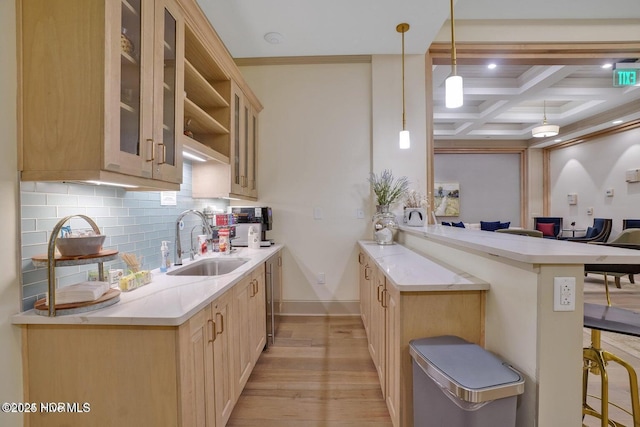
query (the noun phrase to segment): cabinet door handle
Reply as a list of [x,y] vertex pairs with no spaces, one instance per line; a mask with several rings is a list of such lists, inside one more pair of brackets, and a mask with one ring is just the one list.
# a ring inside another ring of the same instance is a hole
[[382,285],[378,285],[377,288],[377,298],[378,302],[382,302],[381,299],[381,291],[380,291],[382,287]]
[[366,264],[364,271],[365,280],[370,280],[370,276],[371,268],[367,265]]
[[220,324],[220,331],[216,331],[216,335],[219,335],[223,333],[224,331],[224,316],[219,312],[217,312],[216,315],[216,320],[220,319],[217,323]]
[[159,143],[158,146],[162,148],[162,161],[160,161],[159,160],[158,165],[167,163],[166,162],[166,145],[162,143]]
[[153,139],[149,138],[145,140],[147,141],[145,142],[150,143],[150,148],[151,158],[146,160],[148,162],[153,162],[155,159],[155,151],[154,146]]
[[215,335],[213,331],[215,330],[215,323],[212,319],[208,319],[208,334],[210,338],[208,338],[208,342],[212,344],[215,340]]
[[388,295],[388,291],[385,287],[382,292],[382,296],[381,303],[383,308],[387,308],[386,297]]
[[359,264],[361,264],[362,265],[364,261],[364,257],[363,253],[360,252],[358,256],[358,260]]
[[280,255],[278,258],[278,266],[282,266],[282,258]]

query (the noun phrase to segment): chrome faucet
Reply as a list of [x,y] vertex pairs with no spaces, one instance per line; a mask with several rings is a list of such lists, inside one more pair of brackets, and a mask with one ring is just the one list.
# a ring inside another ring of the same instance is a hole
[[213,231],[210,225],[207,220],[206,216],[201,212],[193,209],[189,209],[182,212],[178,217],[176,221],[176,230],[175,241],[176,239],[175,248],[174,265],[182,265],[182,255],[183,253],[180,240],[180,223],[185,216],[191,213],[196,215],[200,217],[202,221],[202,226],[205,231],[209,240],[212,238]]

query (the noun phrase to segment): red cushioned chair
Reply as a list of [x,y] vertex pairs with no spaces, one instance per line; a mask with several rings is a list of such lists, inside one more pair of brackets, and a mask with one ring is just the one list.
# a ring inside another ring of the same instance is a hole
[[534,229],[542,232],[544,238],[551,238],[556,239],[560,237],[562,233],[563,225],[563,217],[534,217]]

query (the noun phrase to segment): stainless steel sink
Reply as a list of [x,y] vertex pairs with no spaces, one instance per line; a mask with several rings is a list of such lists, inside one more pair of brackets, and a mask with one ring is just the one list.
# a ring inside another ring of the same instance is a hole
[[168,275],[189,276],[216,276],[231,273],[250,260],[246,258],[205,258],[178,269],[167,273]]

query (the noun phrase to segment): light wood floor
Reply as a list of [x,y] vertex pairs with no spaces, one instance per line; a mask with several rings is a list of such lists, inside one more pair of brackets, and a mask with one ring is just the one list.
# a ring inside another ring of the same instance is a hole
[[[326,426],[349,427],[389,427],[391,424],[372,362],[368,353],[365,334],[359,317],[283,317],[278,331],[276,343],[262,354],[228,422],[227,426],[256,427],[315,427]],[[620,337],[607,341],[607,336],[603,333],[603,347],[626,360],[640,373],[640,338],[625,338],[630,345],[619,344]],[[622,290],[612,289],[612,304],[640,312],[640,275],[636,275],[636,285],[631,285],[626,278],[622,279]],[[629,387],[625,371],[614,364],[609,367],[611,401],[629,409]],[[606,304],[602,276],[590,275],[585,279],[585,302]],[[610,406],[611,418],[626,425],[633,425],[630,416]],[[599,377],[590,375],[589,394],[599,395]],[[584,419],[584,426],[600,427],[600,420],[589,417]],[[589,346],[589,330],[584,329],[584,345]],[[599,407],[599,402],[590,396],[589,401],[594,407]]]
[[325,426],[348,427],[391,427],[391,422],[383,398],[376,372],[368,352],[365,332],[359,317],[283,317],[279,326],[275,345],[271,346],[262,354],[226,426],[277,427],[316,427]]
[[[602,348],[620,357],[632,365],[638,374],[640,374],[640,338],[625,336],[617,334],[609,334],[602,332]],[[610,401],[630,411],[630,402],[628,378],[626,371],[618,365],[614,363],[608,366]],[[611,279],[610,281],[611,299],[612,305],[640,312],[640,275],[635,275],[636,284],[632,285],[626,277],[621,279],[622,289],[616,289]],[[603,276],[590,274],[585,280],[585,302],[600,304],[606,304],[606,298],[604,292]],[[632,416],[610,405],[609,410],[612,419],[627,426],[633,426]],[[599,376],[590,375],[588,395],[600,396],[600,385]],[[585,417],[583,426],[594,427],[602,426],[600,420],[593,417]],[[590,396],[588,403],[596,409],[600,408],[600,401]],[[584,345],[588,346],[590,342],[590,330],[584,329]]]

